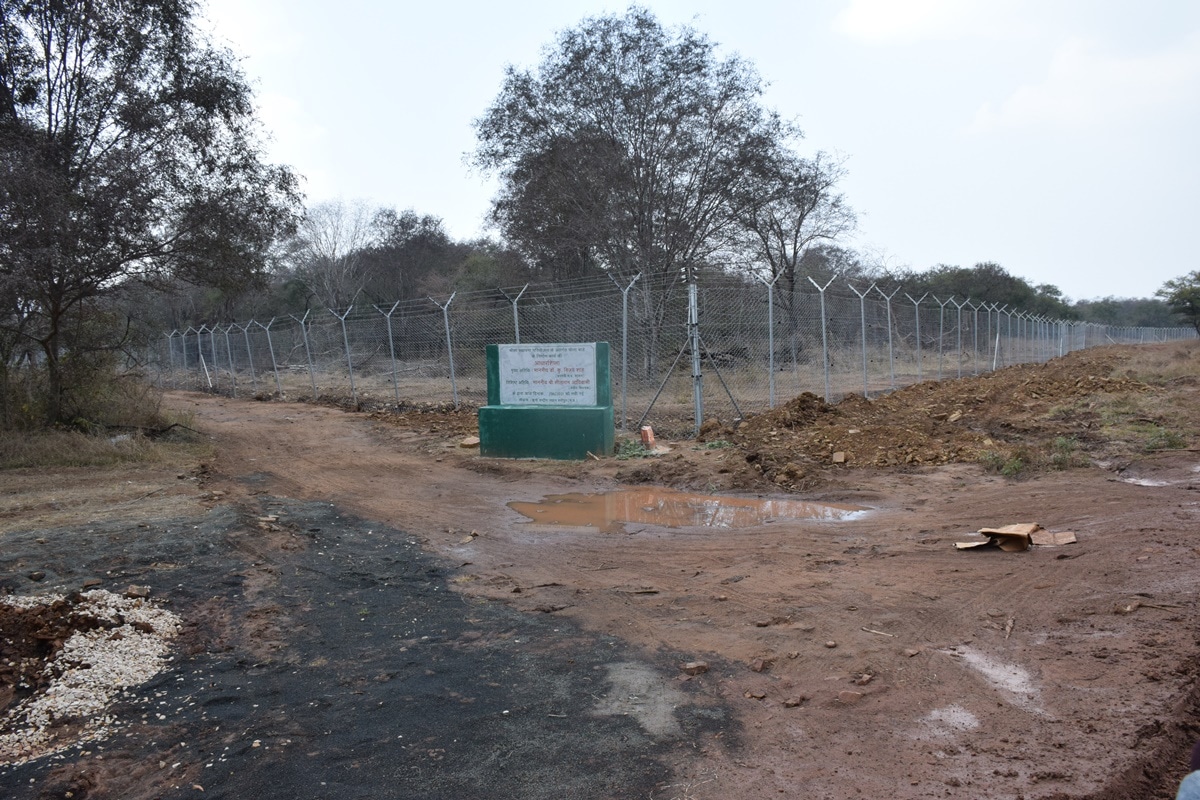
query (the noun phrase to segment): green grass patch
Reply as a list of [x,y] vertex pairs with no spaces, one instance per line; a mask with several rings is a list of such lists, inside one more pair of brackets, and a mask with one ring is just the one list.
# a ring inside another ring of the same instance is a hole
[[1144,446],[1145,450],[1149,452],[1182,449],[1187,448],[1187,441],[1184,436],[1176,432],[1155,425],[1153,430],[1148,433]]
[[628,460],[638,458],[644,458],[653,455],[653,452],[642,445],[640,441],[633,439],[625,439],[620,441],[616,444],[615,453],[616,460]]
[[982,452],[979,459],[986,471],[1012,478],[1019,477],[1027,468],[1027,461],[1019,455],[1003,453],[995,450],[989,450]]
[[1047,466],[1052,469],[1063,470],[1086,463],[1086,459],[1079,453],[1079,441],[1074,437],[1067,437],[1061,436],[1055,438],[1051,443]]

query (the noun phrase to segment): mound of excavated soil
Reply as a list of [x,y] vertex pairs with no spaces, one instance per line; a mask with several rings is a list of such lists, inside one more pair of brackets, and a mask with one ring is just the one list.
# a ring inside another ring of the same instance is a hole
[[[1107,348],[1076,352],[1043,364],[1023,365],[959,379],[915,384],[869,400],[855,394],[833,405],[810,393],[800,394],[770,412],[752,416],[734,427],[709,419],[701,429],[701,440],[722,448],[722,477],[714,482],[724,489],[761,490],[766,484],[783,491],[814,490],[842,470],[858,468],[908,468],[955,463],[982,463],[998,470],[1011,463],[1015,473],[1079,466],[1090,459],[1109,460],[1153,448],[1154,432],[1180,431],[1176,447],[1194,432],[1200,400],[1187,374],[1200,374],[1200,350],[1188,343],[1164,351],[1162,369],[1138,378],[1129,374],[1134,348]],[[678,457],[624,472],[623,478],[637,481],[700,484],[714,480],[703,471],[690,480]],[[1170,408],[1152,398],[1170,395]]]

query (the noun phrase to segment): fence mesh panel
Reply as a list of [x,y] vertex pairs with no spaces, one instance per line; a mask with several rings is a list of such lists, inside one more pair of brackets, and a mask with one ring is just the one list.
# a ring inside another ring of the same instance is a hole
[[710,416],[726,421],[767,410],[804,391],[835,401],[852,392],[875,396],[921,380],[958,378],[1018,363],[1044,361],[1073,350],[1107,344],[1156,342],[1197,336],[1191,328],[1124,328],[1042,318],[1022,311],[956,298],[914,297],[898,291],[889,298],[872,286],[834,282],[823,291],[752,282],[697,287],[695,327],[691,325],[689,290],[682,282],[639,280],[624,285],[604,278],[550,285],[530,285],[340,310],[314,309],[301,316],[207,324],[164,334],[147,361],[163,387],[219,392],[231,395],[320,400],[356,404],[432,403],[475,406],[487,403],[485,346],[494,343],[562,343],[604,341],[610,343],[612,391],[619,427],[627,429],[645,420],[670,433],[686,433]]

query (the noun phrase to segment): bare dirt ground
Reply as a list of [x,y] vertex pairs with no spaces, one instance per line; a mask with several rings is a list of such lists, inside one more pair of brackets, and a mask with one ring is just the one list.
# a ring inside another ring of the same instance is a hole
[[[441,579],[472,609],[502,605],[549,631],[629,649],[620,663],[648,665],[658,678],[624,690],[610,663],[604,691],[568,680],[564,692],[609,708],[636,719],[655,763],[644,784],[576,787],[560,796],[715,798],[810,797],[1171,798],[1186,769],[1188,751],[1200,732],[1197,683],[1200,568],[1200,345],[1190,343],[1103,349],[941,384],[923,383],[871,401],[853,397],[831,407],[809,394],[745,422],[707,421],[701,441],[673,441],[663,456],[568,463],[485,459],[459,442],[474,431],[474,415],[413,407],[352,413],[336,408],[176,393],[169,398],[214,444],[216,457],[202,465],[164,465],[67,476],[5,475],[0,544],[9,545],[30,531],[103,526],[132,518],[152,520],[236,508],[251,525],[238,539],[252,560],[239,571],[240,614],[212,612],[193,636],[196,653],[221,640],[265,662],[290,646],[301,611],[254,604],[283,580],[285,555],[321,547],[286,517],[316,503],[407,534],[444,567]],[[864,505],[871,513],[844,521],[778,520],[742,529],[629,524],[618,530],[532,524],[506,504],[570,492],[603,492],[630,485],[656,485],[750,497],[784,497]],[[1078,543],[1017,553],[955,550],[979,528],[1020,522],[1076,533]],[[654,695],[722,725],[680,724],[646,715]],[[33,775],[51,789],[25,796],[85,796],[78,778],[70,795],[65,772]],[[25,579],[35,560],[10,556],[8,587],[23,594],[39,589]],[[475,794],[462,790],[405,796],[535,796],[534,792]],[[162,581],[163,593],[189,582],[186,565]],[[189,796],[177,784],[159,780],[162,796]],[[29,766],[8,774],[10,789],[28,776]],[[63,584],[83,577],[62,567]]]

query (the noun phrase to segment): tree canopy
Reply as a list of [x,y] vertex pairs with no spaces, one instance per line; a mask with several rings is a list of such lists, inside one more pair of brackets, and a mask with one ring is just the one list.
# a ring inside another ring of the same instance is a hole
[[1166,301],[1172,313],[1176,315],[1186,324],[1193,326],[1200,335],[1200,269],[1178,278],[1167,281],[1158,291],[1156,295]]
[[478,142],[475,163],[502,178],[492,217],[506,236],[555,277],[577,276],[599,268],[624,281],[638,273],[668,284],[694,275],[714,252],[725,245],[737,220],[736,202],[755,176],[769,172],[768,164],[800,133],[761,103],[763,83],[752,65],[738,57],[718,58],[714,42],[692,28],[665,29],[649,11],[634,7],[623,15],[596,16],[561,34],[534,71],[508,67],[499,96],[476,123]]
[[961,301],[969,299],[978,302],[985,302],[1060,319],[1071,319],[1076,316],[1057,287],[1049,284],[1032,285],[1022,278],[1012,275],[996,262],[981,262],[969,268],[941,264],[923,272],[907,271],[892,275],[882,284],[898,284],[915,297],[928,293],[944,300],[954,297]]
[[[0,3],[0,303],[0,367],[8,390],[8,369],[24,358],[44,379],[32,402],[41,421],[63,422],[79,411],[81,375],[122,342],[123,321],[104,318],[107,299],[133,281],[154,285],[177,279],[232,289],[260,279],[270,243],[292,225],[298,195],[291,171],[263,161],[251,93],[231,54],[212,46],[193,26],[198,5],[192,0],[5,0]],[[6,405],[3,422],[11,423]]]

